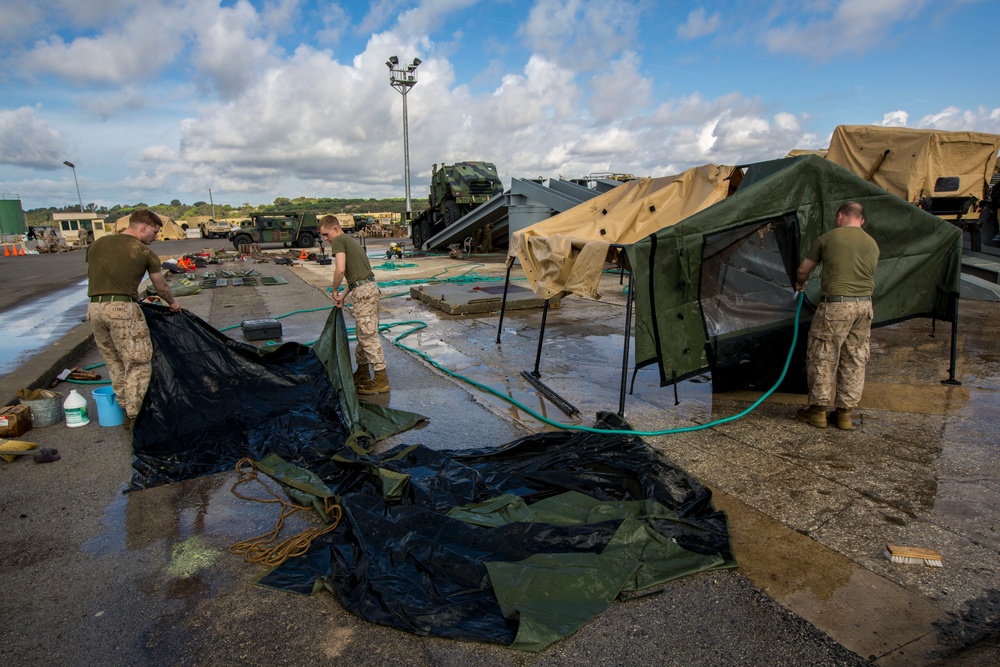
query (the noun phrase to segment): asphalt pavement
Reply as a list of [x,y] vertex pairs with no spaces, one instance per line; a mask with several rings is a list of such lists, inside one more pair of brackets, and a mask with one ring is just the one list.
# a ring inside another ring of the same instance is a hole
[[[996,632],[1000,624],[1000,542],[996,536],[1000,504],[995,448],[1000,362],[993,339],[1000,312],[996,304],[963,303],[958,386],[940,385],[948,370],[948,336],[921,319],[877,331],[858,430],[816,430],[793,420],[802,396],[776,394],[745,419],[701,431],[646,440],[715,490],[716,505],[728,512],[739,569],[692,575],[611,607],[577,633],[539,653],[412,635],[367,623],[345,612],[326,591],[307,598],[254,585],[265,569],[228,554],[227,546],[273,527],[275,513],[231,494],[234,472],[124,494],[130,477],[130,441],[121,427],[55,425],[30,431],[22,437],[59,450],[61,461],[40,464],[25,459],[0,466],[0,656],[6,664],[97,665],[468,665],[707,665],[998,664]],[[617,410],[624,299],[615,278],[607,277],[601,302],[570,298],[550,313],[540,363],[543,379],[582,411],[580,418],[567,418],[518,376],[534,364],[541,313],[530,310],[507,313],[498,346],[496,314],[451,317],[410,296],[406,282],[450,272],[502,276],[503,261],[421,256],[381,264],[381,241],[368,240],[385,296],[382,322],[424,321],[427,328],[400,341],[517,401],[506,401],[446,375],[390,341],[403,329],[389,329],[385,343],[392,393],[375,400],[429,416],[429,422],[382,444],[419,443],[440,449],[500,444],[548,426],[532,416],[537,412],[567,423],[590,423],[598,410]],[[283,285],[209,289],[180,300],[184,307],[221,330],[250,319],[327,306],[331,269],[306,261],[295,267],[243,262],[230,265],[287,279]],[[640,371],[625,412],[633,427],[650,431],[702,423],[740,411],[756,396],[712,393],[708,378],[682,383],[676,405],[672,390],[658,387],[652,372]],[[101,363],[84,324],[0,380],[0,394],[24,386],[47,386],[63,367]],[[886,542],[940,549],[944,568],[893,565],[880,554]],[[317,311],[283,319],[284,340],[315,340],[328,313]],[[155,244],[161,255],[184,253],[223,242],[177,241]],[[55,281],[55,263],[19,268]],[[38,256],[78,270],[73,254]],[[14,290],[36,288],[34,279],[22,275]],[[75,385],[88,395],[94,385]]]

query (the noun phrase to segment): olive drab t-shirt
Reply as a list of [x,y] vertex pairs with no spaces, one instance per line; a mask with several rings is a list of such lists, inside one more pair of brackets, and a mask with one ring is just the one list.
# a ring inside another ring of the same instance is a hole
[[838,227],[819,237],[806,257],[815,263],[822,263],[821,278],[821,290],[824,296],[871,296],[874,289],[874,276],[879,256],[878,244],[861,227]]
[[126,295],[138,298],[138,286],[147,272],[151,274],[161,272],[161,263],[158,256],[138,239],[128,234],[115,234],[101,237],[88,247],[86,253],[86,260],[88,264],[88,296],[109,295]]
[[345,271],[345,282],[351,283],[373,275],[373,271],[365,251],[354,238],[346,234],[341,234],[330,242],[330,254],[335,257],[339,253],[345,253],[346,266]]

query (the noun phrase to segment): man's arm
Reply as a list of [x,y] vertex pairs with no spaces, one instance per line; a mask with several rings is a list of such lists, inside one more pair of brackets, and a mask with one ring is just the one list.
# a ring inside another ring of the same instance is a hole
[[337,293],[346,273],[346,252],[339,252],[335,254],[335,271],[332,284],[332,292],[333,298],[338,308],[342,308],[347,295],[349,292],[349,287],[346,287],[344,292],[341,296]]
[[155,273],[150,273],[150,279],[158,295],[169,304],[170,310],[174,312],[179,312],[181,308],[180,304],[175,300],[161,271]]
[[811,272],[818,264],[807,258],[802,261],[796,272],[796,283],[795,288],[798,292],[804,290],[807,281]]

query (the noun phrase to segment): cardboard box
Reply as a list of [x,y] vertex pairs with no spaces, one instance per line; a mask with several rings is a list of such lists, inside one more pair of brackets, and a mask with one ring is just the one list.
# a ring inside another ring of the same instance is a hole
[[30,430],[31,426],[30,408],[26,405],[15,405],[13,406],[7,406],[0,409],[0,437],[9,438],[15,438]]

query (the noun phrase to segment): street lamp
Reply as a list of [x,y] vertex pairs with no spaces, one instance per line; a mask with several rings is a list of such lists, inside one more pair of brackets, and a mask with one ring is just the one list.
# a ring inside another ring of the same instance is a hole
[[81,214],[84,210],[78,182],[74,164],[68,161],[64,161],[63,164],[69,167],[73,170],[74,179],[76,186],[80,208]]
[[403,128],[404,150],[404,176],[406,200],[406,217],[408,222],[412,219],[411,208],[408,138],[408,123],[406,97],[407,93],[416,83],[416,70],[422,60],[414,58],[411,64],[400,64],[397,56],[393,55],[385,62],[390,72],[390,83],[393,88],[401,93],[403,102]]

